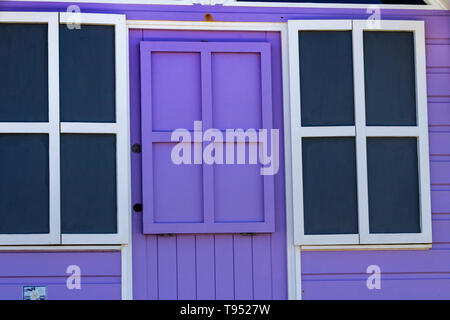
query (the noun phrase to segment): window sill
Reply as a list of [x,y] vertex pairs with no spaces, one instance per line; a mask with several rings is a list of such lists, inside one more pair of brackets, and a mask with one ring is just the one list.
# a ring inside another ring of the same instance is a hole
[[432,248],[432,243],[427,243],[425,244],[395,244],[389,245],[391,244],[381,245],[309,245],[299,246],[301,249],[301,251],[368,251],[373,250],[371,251],[380,250],[428,250]]
[[7,252],[14,251],[18,252],[25,251],[120,251],[123,247],[120,245],[38,245],[34,246],[30,245],[22,246],[18,245],[12,246],[8,246],[0,245],[0,252],[9,251]]

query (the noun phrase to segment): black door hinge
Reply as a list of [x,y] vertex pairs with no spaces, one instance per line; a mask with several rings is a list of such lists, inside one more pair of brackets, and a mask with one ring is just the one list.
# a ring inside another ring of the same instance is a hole
[[138,203],[137,203],[133,205],[133,210],[136,212],[142,212],[143,208],[142,204]]
[[132,152],[135,153],[141,153],[142,149],[141,144],[133,144],[131,148]]

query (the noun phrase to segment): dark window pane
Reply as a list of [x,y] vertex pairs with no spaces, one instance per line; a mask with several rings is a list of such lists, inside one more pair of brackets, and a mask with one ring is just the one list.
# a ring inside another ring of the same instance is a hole
[[352,36],[351,31],[300,31],[299,36],[300,82],[301,98],[301,120],[303,126],[319,126],[354,125],[354,107],[353,74],[352,47]]
[[367,142],[368,162],[369,217],[370,233],[416,233],[420,232],[420,220],[417,142],[416,138],[368,138]]
[[49,150],[48,135],[44,134],[0,134],[0,234],[14,234],[49,233]]
[[48,24],[16,24],[0,23],[0,122],[44,122],[48,121]]
[[69,30],[66,25],[60,25],[60,83],[61,121],[74,122],[115,122],[115,34],[113,26],[102,26],[82,25],[80,29]]
[[357,188],[356,179],[356,167],[355,138],[346,137],[342,138],[303,138],[302,156],[303,160],[303,183],[304,205],[304,224],[305,234],[358,234]]
[[116,183],[116,140],[115,135],[69,134],[63,134],[61,138],[61,223],[62,233],[82,234],[97,233],[117,233]]
[[416,125],[416,105],[415,82],[414,37],[412,32],[392,32],[364,31],[364,56],[366,111],[366,121],[367,125],[377,125],[396,126]]

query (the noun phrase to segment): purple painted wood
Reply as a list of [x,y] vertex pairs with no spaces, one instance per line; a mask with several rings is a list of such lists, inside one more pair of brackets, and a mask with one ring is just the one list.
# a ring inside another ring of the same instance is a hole
[[433,213],[450,213],[450,188],[446,188],[448,189],[440,190],[432,190],[431,194],[432,212]]
[[[290,19],[310,19],[314,18],[329,19],[365,19],[373,14],[365,9],[325,8],[305,8],[259,7],[251,8],[247,7],[211,6],[203,6],[199,5],[187,6],[119,4],[78,3],[76,1],[72,4],[77,4],[83,13],[121,13],[127,15],[127,19],[140,20],[193,21],[205,21],[204,13],[211,13],[216,21],[239,21],[243,22],[254,21],[279,22],[286,21]],[[413,20],[419,18],[429,20],[429,26],[426,30],[427,37],[434,38],[450,38],[450,23],[448,19],[448,12],[433,10],[413,10],[383,9],[383,19],[394,20]],[[56,11],[63,12],[67,10],[67,3],[37,2],[1,1],[0,10],[45,11]]]
[[302,273],[305,274],[366,274],[366,270],[369,265],[379,265],[382,273],[411,273],[434,272],[448,272],[450,261],[450,251],[446,250],[432,250],[378,251],[360,251],[356,252],[352,251],[314,252],[306,252],[302,253]]
[[448,143],[450,140],[450,129],[445,127],[438,131],[434,131],[429,133],[429,145],[430,155],[450,155],[450,143]]
[[[133,298],[138,299],[149,299],[153,300],[158,299],[158,259],[157,255],[158,249],[157,236],[151,236],[143,237],[142,213],[133,212],[132,218],[133,224],[132,228],[133,254]],[[130,30],[129,35],[129,39],[130,45],[129,50],[130,64],[129,68],[130,86],[130,128],[134,128],[131,132],[131,144],[141,144],[141,119],[140,96],[140,58],[139,49],[143,34],[143,30]],[[142,203],[142,159],[141,155],[132,153],[131,156],[132,178],[132,199],[133,203]]]
[[442,44],[437,44],[431,45],[431,44],[427,46],[426,50],[427,66],[428,68],[445,67],[450,67],[450,46]]
[[432,126],[450,126],[450,99],[447,101],[429,101],[428,103],[429,125]]
[[[28,252],[24,253],[10,252],[2,252],[0,255],[0,276],[10,277],[15,276],[66,276],[66,270],[68,266],[76,264],[83,270],[83,274],[87,276],[97,276],[101,275],[110,276],[120,276],[120,253],[119,251],[101,253],[97,252]],[[40,268],[30,268],[30,260],[37,266],[43,266]]]
[[444,73],[432,73],[428,72],[427,75],[427,83],[428,95],[431,96],[446,96],[446,97],[450,96],[450,72]]
[[46,300],[121,300],[121,283],[120,278],[114,278],[106,277],[82,279],[82,285],[80,290],[68,290],[66,284],[66,278],[50,278],[46,277],[32,278],[9,278],[4,281],[0,278],[2,283],[0,285],[0,300],[23,300],[23,286],[46,286]]
[[158,248],[158,287],[159,299],[168,300],[177,300],[177,240],[175,236],[158,236],[157,240]]
[[443,299],[448,300],[450,297],[450,278],[447,272],[442,274],[383,274],[381,278],[381,290],[368,290],[366,285],[367,275],[353,275],[315,276],[303,275],[303,299],[334,299],[341,300],[348,299],[361,300],[368,299],[372,300],[385,299],[403,299],[408,300],[427,299]]
[[271,262],[272,258],[268,252],[267,248],[271,248],[270,237],[266,235],[257,235],[252,238],[253,242],[253,277],[254,299],[261,300],[265,300],[272,299],[272,281],[268,281],[265,277],[269,274],[272,278]]
[[234,235],[234,247],[240,249],[234,251],[235,289],[235,299],[240,300],[244,300],[253,299],[253,265],[254,263],[252,253],[252,237],[245,236],[239,235]]
[[[81,299],[121,299],[121,255],[119,251],[107,251],[105,252],[0,252],[0,300],[10,299],[21,300],[23,292],[22,286],[42,285],[47,287],[47,299],[51,300],[58,299],[76,300]],[[81,276],[81,290],[71,290],[67,288],[66,282],[70,274],[66,273],[67,268],[72,265],[80,266]]]
[[229,300],[234,299],[234,249],[233,240],[232,236],[226,235],[215,235],[215,267],[216,281],[215,285],[216,299],[221,300]]
[[438,161],[433,161],[433,159],[430,163],[430,174],[431,184],[434,185],[449,185],[450,187],[450,161],[442,161],[444,160]]
[[[225,54],[221,52],[214,52],[211,57],[211,62],[213,71],[212,84],[213,112],[213,127],[223,130],[231,128],[241,128],[245,130],[251,128],[255,129],[262,128],[261,95],[261,72],[254,72],[260,69],[260,55],[257,53],[231,53]],[[235,50],[239,50],[238,46]]]
[[450,232],[448,232],[450,229],[450,214],[435,214],[433,217],[432,225],[433,231],[433,243],[450,243]]
[[[449,11],[442,11],[435,14],[431,14],[429,18],[425,18],[426,24],[425,34],[426,38],[431,39],[450,39],[450,26]],[[419,14],[417,13],[415,14],[411,14],[411,16],[415,16]]]
[[197,297],[197,287],[196,283],[197,279],[196,264],[196,240],[194,235],[177,235],[177,272],[178,294],[178,299],[185,300],[195,300]]
[[[285,261],[287,260],[286,244],[286,217],[285,200],[285,193],[283,185],[285,183],[284,168],[284,143],[280,143],[280,169],[278,173],[275,177],[275,209],[276,215],[275,232],[271,236],[270,246],[271,254],[271,274],[270,274],[272,290],[271,294],[273,299],[286,299],[287,291],[286,293],[287,278]],[[273,83],[272,88],[273,105],[278,107],[279,101],[283,95],[282,86],[278,85],[283,83],[282,70],[281,66],[279,62],[282,61],[281,54],[282,50],[281,48],[280,33],[267,32],[265,36],[267,41],[271,42],[272,70],[272,79]],[[283,112],[273,112],[273,122],[275,128],[280,128],[280,137],[283,136]],[[277,107],[273,110],[278,110]]]
[[[446,214],[450,213],[450,189],[445,186],[433,185],[432,195],[433,235],[445,243],[433,243],[433,250],[400,252],[401,259],[392,260],[398,273],[383,275],[382,290],[367,290],[365,284],[367,277],[364,268],[359,267],[356,275],[351,273],[355,264],[362,266],[361,259],[364,265],[385,256],[385,252],[349,252],[337,255],[331,252],[320,255],[304,252],[301,263],[309,265],[309,271],[320,270],[322,265],[331,265],[325,272],[316,275],[312,273],[303,273],[303,299],[334,298],[339,299],[354,298],[358,299],[371,298],[396,299],[401,298],[448,298],[450,284],[448,280],[449,266],[447,255],[450,249]],[[128,19],[203,21],[205,13],[210,13],[216,21],[258,21],[279,22],[291,19],[365,19],[371,14],[364,9],[284,8],[248,8],[213,6],[172,6],[93,4],[79,3],[82,12],[107,13],[125,13]],[[428,55],[428,73],[433,74],[428,82],[430,108],[429,112],[430,124],[434,126],[430,136],[430,152],[433,159],[450,159],[450,138],[448,110],[437,103],[448,104],[449,93],[445,55],[450,44],[450,13],[445,11],[393,10],[383,10],[383,19],[412,20],[424,20]],[[282,110],[280,41],[278,32],[268,32],[154,31],[131,30],[130,35],[130,67],[131,143],[140,143],[140,86],[139,41],[161,40],[182,41],[192,40],[227,41],[267,41],[271,42],[272,65],[273,127],[283,129]],[[243,242],[233,241],[233,234],[215,235],[214,255],[204,259],[214,260],[216,275],[216,299],[223,293],[232,293],[231,288],[223,286],[228,279],[233,279],[232,286],[237,298],[248,295],[254,282],[236,285],[234,270],[236,264],[239,278],[242,278],[240,268],[252,265],[250,273],[257,278],[264,278],[254,273],[255,258],[258,250],[257,245],[249,252],[248,240]],[[142,214],[133,212],[133,257],[134,297],[141,299],[158,299],[158,269],[158,263],[158,250],[166,250],[166,244],[157,242],[157,236],[142,234]],[[281,145],[280,171],[275,177],[275,200],[276,216],[275,233],[270,234],[270,249],[267,243],[263,245],[271,255],[271,272],[264,268],[265,280],[271,283],[272,297],[278,299],[286,299],[286,250],[284,190],[284,149]],[[18,11],[66,11],[68,4],[51,2],[47,3],[1,1],[0,10]],[[141,159],[139,155],[132,154],[132,193],[133,203],[142,202],[141,187]],[[224,248],[224,260],[233,248],[233,257],[245,256],[246,265],[233,259],[226,266],[218,265],[220,252]],[[199,252],[198,247],[207,246],[211,239],[197,237],[195,253]],[[185,289],[192,293],[191,280],[188,276]],[[420,265],[423,271],[410,270],[411,265]],[[342,260],[342,267],[334,269],[336,260]],[[270,290],[267,283],[260,287]],[[443,256],[436,256],[436,252],[442,252]],[[431,48],[438,45],[448,48]],[[258,236],[248,236],[253,241]],[[56,293],[62,298],[65,293]]]
[[174,145],[168,131],[179,129],[194,130],[193,121],[203,120],[203,131],[214,127],[222,130],[239,128],[272,129],[272,106],[270,44],[259,42],[244,42],[142,41],[140,45],[141,65],[141,119],[143,154],[143,221],[144,234],[179,233],[270,232],[274,230],[274,199],[273,176],[261,176],[259,165],[198,165],[193,158],[192,165],[174,164],[171,160],[171,150]]
[[[248,240],[257,236],[246,236],[247,243],[234,242],[233,235],[223,234],[214,236],[213,248],[210,236],[196,236],[195,251],[195,263],[201,262],[200,268],[196,268],[196,279],[205,276],[200,271],[206,268],[209,279],[214,279],[212,275],[213,271],[216,279],[209,283],[199,281],[192,285],[192,272],[180,271],[181,261],[177,261],[178,269],[177,273],[178,281],[178,299],[185,299],[181,292],[188,292],[188,297],[192,297],[192,291],[195,290],[197,298],[210,297],[214,294],[216,299],[223,299],[253,297],[253,252],[248,245]],[[130,68],[130,79],[131,107],[132,113],[131,126],[133,133],[131,143],[140,143],[140,96],[139,59],[134,57],[139,56],[139,41],[159,40],[184,41],[188,40],[197,41],[201,40],[218,41],[248,41],[270,42],[272,61],[271,65],[272,83],[273,127],[282,129],[283,120],[282,105],[281,50],[279,33],[272,32],[225,32],[197,31],[193,32],[183,31],[155,31],[145,30],[142,35],[139,31],[130,31]],[[283,144],[281,146],[280,171],[275,177],[275,210],[276,214],[275,233],[265,236],[270,239],[269,243],[265,241],[260,247],[255,249],[257,260],[264,246],[266,251],[266,259],[270,259],[271,271],[267,266],[256,270],[260,274],[255,278],[260,280],[259,288],[266,291],[258,293],[262,296],[278,299],[286,299],[286,255],[285,246],[286,238],[285,233]],[[157,250],[166,250],[162,243],[156,244],[155,236],[142,234],[141,214],[133,213],[133,270],[134,284],[139,283],[138,290],[134,289],[134,298],[141,299],[158,299],[158,272],[164,272],[158,265]],[[140,177],[141,173],[141,163],[139,158],[132,158],[132,171],[133,179],[132,184],[134,201],[141,201]],[[240,278],[241,270],[245,270],[248,278],[239,284],[235,279],[235,271]],[[235,261],[235,255],[248,257],[243,261]],[[186,252],[183,256],[184,261],[193,261]],[[181,252],[177,250],[177,257],[181,257]]]
[[197,246],[196,251],[197,280],[197,299],[202,300],[211,300],[215,299],[215,268],[214,235],[196,235],[196,242]]
[[[135,246],[133,246],[133,267],[137,261],[149,261],[143,265],[147,267],[144,274],[133,273],[133,277],[137,282],[141,279],[146,279],[146,291],[144,296],[142,296],[137,292],[134,293],[137,299],[144,299],[155,300],[160,298],[159,293],[159,287],[165,284],[159,282],[159,272],[165,272],[165,270],[160,268],[162,264],[158,258],[158,251],[167,249],[158,240],[158,236],[149,236],[144,238],[146,241],[146,246],[137,246],[136,248],[142,251],[143,256],[134,256],[134,250]],[[136,229],[139,230],[142,232],[142,229]]]

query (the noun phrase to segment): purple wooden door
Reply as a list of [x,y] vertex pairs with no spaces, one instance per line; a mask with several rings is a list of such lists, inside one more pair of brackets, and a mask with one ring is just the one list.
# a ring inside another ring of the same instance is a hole
[[[143,212],[133,212],[133,294],[135,299],[286,299],[287,294],[286,259],[286,234],[284,181],[284,145],[280,144],[279,172],[274,176],[275,186],[275,232],[244,235],[234,233],[224,234],[176,234],[169,236],[143,233]],[[221,42],[270,43],[271,68],[272,118],[273,128],[280,129],[280,137],[283,137],[283,110],[281,52],[281,41],[279,32],[269,32],[165,30],[130,30],[130,106],[131,144],[144,144],[141,116],[144,111],[141,102],[142,90],[149,90],[147,83],[141,91],[141,71],[140,42],[145,41],[160,41]],[[142,191],[143,180],[147,176],[141,171],[149,165],[143,162],[142,153],[132,153],[132,195],[133,203],[143,203],[145,211],[149,203]],[[259,110],[255,104],[245,101],[247,117],[242,116],[242,111],[236,118],[225,109],[214,105],[214,126],[219,127],[216,121],[240,121],[235,127],[244,127],[244,121],[250,126],[255,126],[250,119],[257,119]],[[252,80],[253,86],[252,92],[260,92],[257,86],[258,80],[257,74],[247,73],[238,68],[236,60],[234,64],[222,65],[220,71]],[[195,81],[188,77],[190,66],[181,64],[185,71],[175,76],[167,74],[166,84],[170,80],[182,86],[194,85]],[[235,102],[227,104],[239,112],[242,102],[233,96],[228,98]],[[191,118],[188,124],[174,124],[175,128],[186,127],[193,122]],[[258,61],[254,54],[243,55],[249,60]],[[223,111],[220,120],[216,117],[219,109]],[[183,109],[189,108],[189,102],[185,99]],[[216,200],[215,205],[225,202],[227,198],[222,198],[220,202]],[[234,85],[236,91],[245,87]],[[158,83],[162,84],[164,79],[160,77]],[[191,79],[190,83],[181,79]],[[177,117],[178,121],[182,121],[183,117]],[[230,78],[217,77],[224,80]],[[257,195],[261,197],[260,190]]]
[[[250,161],[251,144],[257,146],[261,142],[245,140],[245,163],[237,163],[239,142],[226,136],[226,130],[242,129],[246,130],[272,129],[271,63],[269,43],[236,42],[202,42],[142,41],[140,45],[141,73],[141,113],[142,137],[143,231],[147,234],[180,233],[235,233],[274,232],[274,180],[272,175],[260,175],[261,164]],[[229,145],[233,150],[232,159],[225,160],[229,153],[222,155],[223,164],[207,164],[201,155],[209,143],[202,142],[201,133],[213,128],[224,138],[220,144],[215,145],[224,149]],[[177,129],[181,129],[188,134],[192,142],[189,147],[189,163],[176,164],[171,156],[177,143],[171,140],[172,132]],[[201,129],[194,127],[194,121],[201,124]]]

